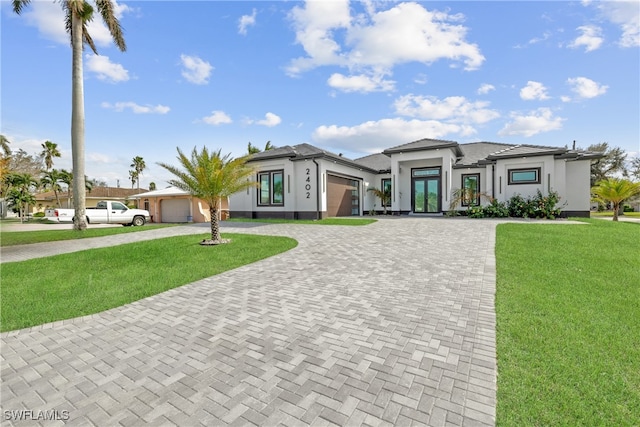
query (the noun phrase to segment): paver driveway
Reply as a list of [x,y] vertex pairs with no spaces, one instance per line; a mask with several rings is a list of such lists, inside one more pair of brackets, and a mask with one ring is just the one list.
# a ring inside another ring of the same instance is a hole
[[224,231],[285,235],[296,238],[300,244],[289,252],[96,315],[2,335],[2,394],[3,424],[14,424],[8,411],[33,410],[24,417],[44,416],[39,410],[55,410],[70,425],[331,425],[494,425],[495,419],[496,364],[495,360],[494,251],[495,222],[459,219],[406,218],[384,219],[365,227],[317,226],[282,224],[236,229],[226,225]]

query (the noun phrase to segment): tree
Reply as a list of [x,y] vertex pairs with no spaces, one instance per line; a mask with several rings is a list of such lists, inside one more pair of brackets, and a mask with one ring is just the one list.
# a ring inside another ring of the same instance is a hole
[[169,184],[188,192],[193,196],[199,198],[208,203],[210,212],[211,230],[211,240],[202,240],[201,244],[208,245],[214,245],[228,242],[221,238],[218,219],[220,211],[220,199],[227,198],[237,192],[252,186],[256,186],[259,184],[251,179],[254,170],[246,165],[247,156],[238,158],[231,158],[229,154],[222,156],[220,150],[210,152],[205,146],[200,153],[194,148],[189,159],[178,147],[178,154],[177,158],[182,168],[177,167],[162,163],[157,164],[176,176],[176,179],[170,180]]
[[51,189],[54,193],[56,199],[56,203],[57,207],[61,207],[58,192],[62,190],[60,183],[62,179],[62,175],[60,171],[56,169],[52,169],[44,172],[42,179],[41,177],[41,182],[45,189]]
[[53,165],[53,157],[61,157],[61,154],[57,147],[57,144],[47,140],[41,145],[43,149],[41,153],[41,157],[43,157],[45,165],[47,171],[51,169]]
[[29,154],[22,149],[19,149],[15,152],[13,152],[9,159],[9,165],[8,169],[12,172],[17,173],[25,173],[34,176],[38,176],[44,168],[43,157],[40,155],[36,156]]
[[[97,56],[98,52],[87,28],[87,24],[93,17],[93,8],[86,0],[60,0],[65,16],[65,23],[66,31],[70,34],[72,51],[72,108],[71,131],[72,159],[74,182],[74,230],[86,230],[85,210],[86,206],[84,187],[85,169],[84,116],[83,64],[82,59],[84,44],[88,45]],[[115,44],[122,52],[126,51],[126,46],[120,24],[114,13],[114,3],[110,0],[95,0],[95,5]],[[19,15],[32,0],[12,0],[13,11]]]
[[640,155],[636,157],[635,157],[630,161],[629,174],[634,179],[638,181],[640,181]]
[[60,172],[60,182],[64,183],[67,187],[67,207],[68,209],[71,205],[71,191],[73,187],[73,173],[64,169],[62,169],[58,172]]
[[266,142],[264,150],[259,150],[261,149],[256,146],[254,146],[250,141],[248,144],[248,155],[256,154],[262,151],[268,151],[278,147],[273,146],[270,141]]
[[9,146],[10,142],[4,135],[0,135],[0,148],[4,154],[4,156],[10,156],[11,154],[11,150]]
[[625,160],[627,155],[623,149],[617,147],[611,148],[607,142],[590,145],[587,149],[589,151],[600,152],[604,154],[603,157],[592,162],[591,167],[591,184],[592,188],[597,182],[610,178],[612,178],[617,174],[626,175]]
[[130,170],[129,173],[129,179],[131,182],[132,187],[131,188],[133,189],[138,178],[137,172],[134,170]]
[[591,190],[592,193],[602,200],[613,204],[613,221],[618,221],[618,212],[622,203],[626,200],[640,193],[640,183],[634,183],[625,179],[611,178],[599,181]]
[[373,193],[375,197],[380,198],[383,209],[383,213],[385,216],[387,212],[386,207],[390,204],[391,198],[391,193],[390,188],[384,189],[380,189],[373,187],[374,188],[370,188],[366,191],[369,191]]
[[143,171],[146,167],[146,166],[145,162],[143,158],[139,156],[137,156],[133,158],[132,163],[130,167],[134,168],[135,174],[135,179],[137,183],[137,188],[139,192],[140,189],[140,177]]
[[155,191],[156,189],[156,183],[154,182],[150,182],[149,185],[149,190],[151,191]]
[[35,204],[35,198],[33,195],[33,191],[38,184],[37,180],[32,175],[25,173],[10,173],[4,178],[8,187],[7,200],[19,214],[22,222],[24,219],[28,210],[28,204]]

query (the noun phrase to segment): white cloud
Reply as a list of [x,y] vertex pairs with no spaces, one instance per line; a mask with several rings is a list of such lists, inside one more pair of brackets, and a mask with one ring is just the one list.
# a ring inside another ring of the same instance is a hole
[[91,54],[85,54],[86,62],[86,66],[87,70],[97,74],[97,79],[113,83],[121,82],[129,80],[128,72],[122,65],[111,62],[109,58],[110,57]]
[[568,78],[567,83],[571,86],[571,90],[578,95],[579,98],[587,99],[596,97],[604,94],[607,90],[608,86],[600,84],[590,79],[584,77]]
[[[459,24],[463,17],[459,15],[450,15],[444,12],[430,11],[418,3],[401,3],[387,10],[379,11],[374,10],[379,3],[365,2],[366,14],[351,17],[348,0],[319,2],[307,2],[304,7],[294,7],[290,14],[296,33],[296,40],[305,50],[306,56],[292,60],[287,70],[290,75],[296,75],[313,68],[330,65],[347,67],[350,71],[362,75],[389,75],[394,66],[410,62],[429,64],[444,59],[452,61],[454,66],[461,62],[467,70],[478,69],[485,59],[477,45],[466,42],[467,28]],[[344,84],[345,88],[352,89],[354,84]],[[378,86],[373,85],[374,90],[379,90]],[[345,79],[340,82],[348,83]]]
[[[47,1],[31,1],[22,13],[28,24],[37,28],[40,33],[46,38],[55,42],[69,46],[70,40],[70,35],[66,32],[65,23],[64,12],[59,2]],[[99,46],[104,47],[112,45],[113,39],[109,31],[103,22],[97,10],[94,2],[91,2],[94,8],[94,19],[87,24],[88,31],[97,47]],[[132,11],[130,7],[114,2],[114,13],[117,19],[121,19],[125,13]]]
[[265,115],[265,119],[261,120],[255,122],[256,124],[261,125],[268,127],[272,127],[276,126],[281,123],[281,118],[275,114],[268,111]]
[[598,8],[602,15],[612,23],[619,26],[621,31],[621,35],[618,44],[622,47],[627,48],[640,46],[640,8],[637,0],[631,1],[615,1],[597,2],[589,3]]
[[583,33],[576,38],[573,42],[569,44],[569,48],[579,48],[583,46],[585,47],[585,51],[588,52],[598,49],[602,44],[604,40],[601,35],[601,28],[593,25],[586,25],[576,28]]
[[102,108],[111,109],[117,112],[121,112],[127,109],[131,110],[134,114],[167,114],[170,110],[170,108],[166,106],[160,105],[152,106],[154,105],[140,105],[136,103],[132,102],[117,102],[113,104],[106,102],[101,103]]
[[448,124],[433,120],[407,120],[400,118],[394,118],[375,121],[368,121],[355,126],[339,126],[335,125],[323,126],[316,128],[312,136],[313,140],[326,146],[347,151],[366,153],[376,153],[392,146],[427,137],[432,138],[441,138],[449,134],[469,135],[475,132],[468,127],[454,124]]
[[244,15],[239,19],[238,30],[239,34],[244,35],[248,34],[247,33],[247,27],[255,25],[256,21],[256,16],[257,12],[255,8],[254,8],[252,12],[252,15]]
[[491,91],[495,90],[495,88],[493,85],[484,83],[478,88],[477,93],[481,95],[487,94]]
[[203,118],[202,121],[208,124],[213,125],[228,124],[232,123],[232,118],[222,111],[217,110],[213,111],[211,115]]
[[395,82],[390,80],[384,80],[382,76],[369,76],[362,74],[353,76],[346,76],[334,72],[328,80],[328,84],[329,86],[345,92],[359,92],[392,91],[395,87]]
[[208,83],[208,80],[214,67],[207,62],[196,56],[191,56],[183,54],[181,56],[181,63],[184,68],[182,71],[182,76],[189,82],[200,85]]
[[441,100],[435,97],[427,96],[419,96],[410,94],[398,98],[394,103],[396,113],[403,116],[414,117],[422,119],[445,120],[454,123],[481,124],[497,118],[500,116],[498,112],[488,109],[489,102],[479,101],[471,102],[464,97],[458,96],[447,97]]
[[520,90],[520,95],[521,99],[526,100],[545,100],[550,98],[547,94],[547,89],[542,83],[533,81],[528,81],[526,86]]
[[540,108],[525,115],[521,115],[517,113],[512,113],[511,116],[512,121],[504,126],[498,133],[499,136],[503,136],[520,135],[526,137],[534,136],[539,133],[552,131],[553,130],[558,130],[562,128],[562,124],[566,119],[559,117],[554,117],[552,111],[547,108]]

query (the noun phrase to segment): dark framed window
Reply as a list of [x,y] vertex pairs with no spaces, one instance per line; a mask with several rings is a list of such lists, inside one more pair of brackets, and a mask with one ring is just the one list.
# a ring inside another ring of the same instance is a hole
[[382,205],[386,207],[390,207],[391,205],[391,179],[382,179],[381,182],[381,188],[385,197],[382,201]]
[[477,174],[462,174],[462,182],[463,196],[461,202],[462,206],[476,206],[480,205],[480,174],[476,173]]
[[540,167],[536,168],[531,168],[509,169],[508,172],[508,185],[533,184],[540,184],[541,180],[541,168]]
[[283,181],[284,172],[280,170],[278,171],[259,172],[258,176],[259,188],[258,201],[258,205],[265,206],[275,205],[280,206],[284,204],[284,179]]
[[144,210],[150,211],[148,210],[150,210],[150,204],[149,199],[144,199]]

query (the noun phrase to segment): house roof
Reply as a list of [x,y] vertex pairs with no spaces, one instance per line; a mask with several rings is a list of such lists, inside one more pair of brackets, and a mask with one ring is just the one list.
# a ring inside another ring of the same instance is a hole
[[[98,187],[93,187],[91,191],[87,191],[85,197],[89,199],[121,199],[130,198],[141,190],[147,190],[145,189],[132,189],[116,187],[108,187],[96,186]],[[48,191],[42,193],[36,194],[36,200],[55,200],[55,193],[52,191]],[[58,197],[63,198],[67,197],[67,190],[58,191]]]
[[320,158],[330,160],[334,162],[361,169],[364,168],[369,169],[369,172],[378,172],[378,170],[370,168],[364,164],[360,164],[339,154],[336,154],[319,148],[307,143],[304,143],[293,146],[284,146],[254,154],[247,161],[252,162],[280,158],[288,158],[292,161],[299,161]]
[[178,196],[189,195],[189,193],[179,188],[173,186],[169,186],[169,187],[162,189],[150,191],[144,193],[136,194],[132,195],[132,197],[139,198],[144,198],[164,196]]
[[376,170],[380,173],[389,173],[391,169],[391,161],[390,157],[386,155],[381,153],[377,153],[360,158],[354,160],[355,163],[362,165],[368,168]]
[[419,140],[393,147],[383,151],[384,154],[391,154],[404,152],[419,151],[442,148],[454,148],[458,156],[462,156],[462,151],[461,153],[459,145],[456,141],[442,140],[425,138]]

